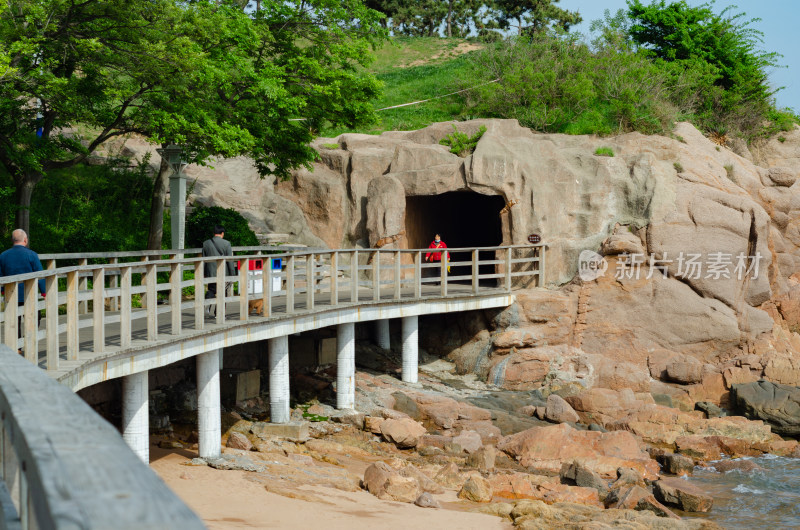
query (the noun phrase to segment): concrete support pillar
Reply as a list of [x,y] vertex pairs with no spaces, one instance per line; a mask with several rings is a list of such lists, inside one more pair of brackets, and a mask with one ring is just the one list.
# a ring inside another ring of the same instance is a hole
[[418,381],[418,316],[402,317],[402,381],[406,382],[415,383]]
[[289,355],[288,336],[277,337],[269,340],[269,374],[270,414],[272,423],[288,423],[290,419],[289,373]]
[[337,409],[355,409],[355,336],[353,323],[339,324],[337,330]]
[[122,392],[122,421],[123,439],[144,463],[149,464],[149,414],[148,403],[149,397],[148,372],[146,371],[123,377]]
[[385,350],[390,350],[390,336],[389,319],[383,319],[375,321],[375,332],[376,344],[381,348]]
[[220,391],[220,361],[222,353],[222,349],[216,349],[197,356],[197,381],[199,452],[200,458],[218,458],[221,453],[221,414]]

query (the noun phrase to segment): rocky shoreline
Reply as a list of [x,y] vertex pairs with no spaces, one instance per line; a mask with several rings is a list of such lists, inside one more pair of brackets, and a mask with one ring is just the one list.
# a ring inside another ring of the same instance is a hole
[[[266,410],[260,399],[250,400],[224,415],[223,458],[207,462],[196,458],[186,463],[226,470],[245,470],[269,492],[313,502],[326,502],[324,497],[304,491],[305,484],[352,492],[362,488],[382,500],[414,504],[422,508],[467,510],[494,515],[520,528],[717,528],[712,516],[686,519],[686,513],[713,514],[713,498],[685,479],[698,465],[723,472],[734,468],[746,473],[756,471],[758,466],[737,457],[770,454],[800,457],[799,443],[776,436],[768,424],[736,416],[710,417],[703,411],[688,411],[657,404],[650,394],[591,388],[576,394],[569,388],[509,391],[482,382],[473,375],[458,376],[455,364],[428,355],[418,384],[405,384],[391,374],[395,356],[370,345],[361,345],[357,356],[368,364],[380,363],[390,374],[363,369],[357,373],[357,412],[337,410],[315,400],[294,409],[292,422],[280,436],[255,418]],[[331,384],[335,378],[323,370],[305,377],[316,379],[318,389]],[[161,445],[191,447],[192,438],[177,436]],[[443,501],[456,495],[459,502]]]

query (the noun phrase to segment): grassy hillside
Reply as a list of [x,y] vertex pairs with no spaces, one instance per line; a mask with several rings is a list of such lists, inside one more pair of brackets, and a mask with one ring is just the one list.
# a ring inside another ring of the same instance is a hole
[[[377,109],[435,97],[461,89],[468,72],[468,55],[481,47],[479,43],[458,39],[424,38],[395,38],[376,52],[376,60],[369,68],[384,84],[383,96],[374,102]],[[425,103],[378,112],[380,121],[369,127],[356,129],[330,128],[322,130],[320,136],[332,137],[345,132],[358,132],[374,134],[389,130],[411,130],[425,127],[431,123],[463,118],[463,102],[457,95]]]

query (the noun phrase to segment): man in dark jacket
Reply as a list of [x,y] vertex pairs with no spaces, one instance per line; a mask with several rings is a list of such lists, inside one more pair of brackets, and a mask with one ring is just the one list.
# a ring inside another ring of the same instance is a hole
[[[0,276],[9,276],[34,272],[43,270],[42,266],[37,253],[27,247],[28,243],[28,237],[25,231],[21,229],[17,229],[12,232],[12,238],[13,247],[0,254]],[[24,284],[20,283],[18,289],[18,305],[22,306],[24,303]],[[45,295],[45,280],[41,278],[38,282],[38,286],[41,293]],[[21,337],[22,329],[22,315],[18,324],[18,332]],[[42,315],[37,312],[40,320]]]
[[[203,249],[202,254],[204,257],[215,256],[233,256],[231,242],[224,239],[224,229],[221,225],[216,225],[214,231],[214,236],[203,243]],[[217,264],[214,262],[206,262],[204,265],[204,278],[216,278],[217,272]],[[234,276],[237,274],[236,265],[234,261],[225,261],[225,276]],[[217,289],[216,283],[210,283],[207,287],[206,298],[215,298]],[[213,305],[207,309],[209,316],[213,316],[215,308]],[[226,296],[233,282],[226,282]]]

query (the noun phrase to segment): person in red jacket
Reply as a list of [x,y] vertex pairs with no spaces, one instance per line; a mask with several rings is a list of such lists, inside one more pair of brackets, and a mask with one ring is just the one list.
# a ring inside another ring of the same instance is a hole
[[[441,265],[442,254],[445,254],[445,259],[448,263],[450,259],[450,255],[448,251],[442,252],[429,252],[425,254],[425,262],[433,262]],[[431,249],[446,249],[447,245],[441,240],[440,234],[435,234],[434,240],[430,244],[428,248]],[[433,271],[432,277],[441,279],[441,266],[438,266],[432,269]],[[440,280],[434,283],[439,284]]]

